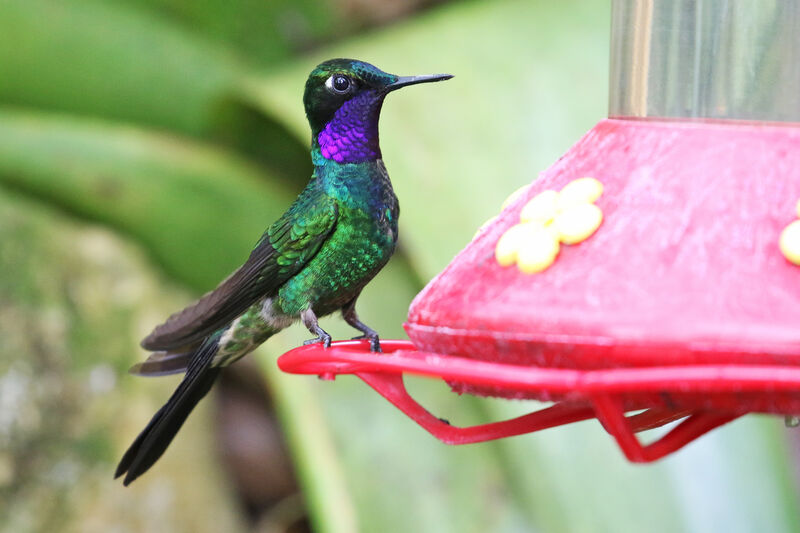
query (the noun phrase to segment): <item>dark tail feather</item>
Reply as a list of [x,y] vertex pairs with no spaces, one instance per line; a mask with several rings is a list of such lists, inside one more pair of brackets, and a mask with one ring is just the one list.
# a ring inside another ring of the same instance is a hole
[[210,366],[217,349],[217,337],[212,337],[199,348],[187,370],[184,378],[166,404],[160,408],[122,457],[115,474],[115,479],[127,473],[123,482],[126,486],[149,469],[162,455],[198,402],[207,394],[222,368]]

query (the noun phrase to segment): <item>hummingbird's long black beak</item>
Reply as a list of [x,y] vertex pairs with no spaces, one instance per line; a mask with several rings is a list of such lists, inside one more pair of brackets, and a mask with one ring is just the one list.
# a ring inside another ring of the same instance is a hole
[[393,91],[397,89],[411,85],[422,83],[434,82],[447,80],[453,77],[451,74],[435,74],[433,75],[409,76],[400,77],[393,83],[385,87],[387,92]]

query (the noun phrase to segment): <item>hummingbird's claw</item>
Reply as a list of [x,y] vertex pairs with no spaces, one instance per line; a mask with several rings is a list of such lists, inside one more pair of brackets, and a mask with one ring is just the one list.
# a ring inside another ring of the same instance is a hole
[[380,344],[379,337],[377,333],[373,332],[372,334],[366,334],[358,336],[352,338],[352,340],[369,340],[371,352],[382,353],[382,350]]
[[355,306],[356,298],[353,298],[342,310],[343,317],[348,324],[363,333],[363,335],[353,337],[352,340],[369,340],[371,352],[381,353],[382,351],[380,345],[379,336],[377,332],[360,321],[355,310]]
[[332,338],[329,334],[322,332],[318,337],[304,341],[302,345],[308,345],[318,343],[322,343],[325,349],[330,348]]

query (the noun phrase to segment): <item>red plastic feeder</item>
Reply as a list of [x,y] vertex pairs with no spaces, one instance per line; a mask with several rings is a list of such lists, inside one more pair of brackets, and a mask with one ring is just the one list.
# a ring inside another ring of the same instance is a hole
[[[330,377],[353,373],[440,440],[455,445],[511,436],[596,417],[631,462],[649,462],[663,457],[710,430],[750,412],[800,415],[800,267],[787,261],[778,245],[782,231],[799,216],[795,209],[800,197],[800,128],[795,124],[604,119],[527,189],[414,299],[405,327],[412,341],[382,341],[384,355],[369,354],[366,342],[340,342],[325,350],[314,344],[290,351],[277,361],[284,371]],[[563,246],[551,267],[534,274],[523,273],[514,265],[502,267],[494,256],[499,237],[520,221],[520,211],[532,197],[547,189],[559,190],[581,176],[592,176],[604,184],[604,194],[595,202],[604,215],[601,227],[583,243]],[[408,395],[402,381],[404,372],[442,378],[458,393],[552,401],[552,406],[515,419],[467,428],[454,427],[434,416]],[[614,14],[614,35],[642,31],[641,20],[632,29],[625,2],[617,2]],[[643,446],[634,433],[683,419],[657,442]],[[639,53],[618,46],[617,73],[612,70],[612,91],[627,76],[625,54]],[[663,31],[647,33],[665,40],[650,46],[654,53],[674,53],[690,62],[697,54],[662,50],[670,41]],[[680,116],[663,98],[655,109],[644,107],[640,115]],[[636,115],[629,105],[643,103],[633,98],[612,103],[612,115]],[[656,75],[644,68],[645,85]],[[647,24],[659,25],[658,11]]]

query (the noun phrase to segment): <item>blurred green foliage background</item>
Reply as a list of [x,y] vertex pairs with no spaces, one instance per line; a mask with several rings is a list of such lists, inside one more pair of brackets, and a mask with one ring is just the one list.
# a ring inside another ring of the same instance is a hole
[[[361,298],[359,312],[387,338],[404,336],[401,326],[411,299],[464,245],[511,191],[532,180],[605,114],[609,3],[590,1],[393,2],[386,0],[0,0],[0,532],[410,531],[461,532],[505,531],[799,531],[796,438],[775,419],[748,417],[711,434],[672,457],[650,466],[629,465],[595,421],[487,444],[451,447],[438,443],[354,378],[331,383],[278,373],[274,358],[309,335],[298,326],[269,341],[250,361],[235,364],[214,396],[203,402],[157,467],[127,489],[111,479],[117,458],[176,384],[176,379],[143,380],[126,375],[126,368],[144,356],[137,341],[171,312],[214,285],[244,260],[261,231],[287,207],[309,177],[308,133],[300,99],[306,75],[319,61],[335,56],[356,57],[402,75],[449,71],[457,77],[446,84],[412,89],[388,98],[381,124],[383,153],[402,206],[401,249]],[[437,413],[460,425],[499,419],[532,409],[528,403],[458,397],[440,383],[411,379],[412,392]],[[333,317],[323,326],[341,339],[353,334]]]

